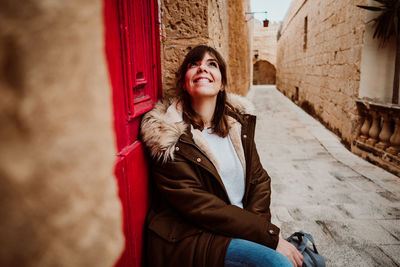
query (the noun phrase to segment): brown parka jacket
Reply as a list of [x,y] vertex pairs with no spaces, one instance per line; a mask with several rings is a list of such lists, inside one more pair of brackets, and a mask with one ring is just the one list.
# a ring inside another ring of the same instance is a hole
[[229,119],[230,129],[229,135],[245,171],[245,192],[243,200],[243,208],[231,205],[224,186],[218,172],[218,163],[210,151],[201,132],[182,120],[181,105],[176,101],[160,103],[143,117],[141,129],[142,138],[152,159],[151,168],[151,176],[154,183],[154,192],[152,192],[152,205],[147,217],[147,241],[146,250],[147,265],[160,267],[173,266],[197,266],[201,267],[224,266],[226,250],[232,238],[239,238],[255,242],[276,249],[280,229],[270,222],[270,178],[261,165],[254,141],[256,116],[248,114],[252,106],[248,100],[240,96],[228,94],[229,101],[240,113],[232,112]]

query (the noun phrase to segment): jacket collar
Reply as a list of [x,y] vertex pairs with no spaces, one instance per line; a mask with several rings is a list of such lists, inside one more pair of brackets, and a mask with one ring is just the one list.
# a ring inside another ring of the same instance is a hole
[[[182,107],[179,101],[172,99],[157,103],[151,111],[144,115],[141,125],[141,133],[142,139],[148,148],[151,156],[157,160],[164,162],[174,159],[174,154],[176,145],[180,137],[186,133],[190,132],[194,143],[199,148],[205,153],[219,172],[219,166],[207,143],[207,141],[199,130],[194,128],[183,120],[182,115]],[[241,140],[241,129],[242,125],[232,116],[228,121],[231,128],[229,134],[230,138],[245,171],[245,158]],[[228,100],[241,114],[254,114],[254,107],[249,100],[241,96],[233,94],[228,94]]]

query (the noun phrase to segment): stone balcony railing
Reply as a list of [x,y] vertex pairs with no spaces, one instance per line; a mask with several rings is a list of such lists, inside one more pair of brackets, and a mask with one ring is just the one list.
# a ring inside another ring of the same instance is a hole
[[362,121],[361,127],[359,130],[359,134],[353,142],[352,147],[353,152],[360,155],[365,158],[378,164],[392,172],[398,175],[400,174],[400,106],[388,104],[383,104],[365,100],[357,100],[357,105]]

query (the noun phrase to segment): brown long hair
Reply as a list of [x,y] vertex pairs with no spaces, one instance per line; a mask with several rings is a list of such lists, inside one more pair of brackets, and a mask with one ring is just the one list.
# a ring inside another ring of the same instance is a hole
[[[199,45],[190,50],[186,56],[183,62],[180,66],[177,73],[176,88],[176,92],[182,103],[184,116],[188,119],[195,129],[203,130],[204,126],[204,123],[199,115],[192,108],[190,96],[185,89],[185,77],[189,63],[194,63],[201,60],[207,52],[216,59],[221,73],[221,80],[222,84],[226,89],[227,82],[227,76],[226,63],[222,57],[214,48],[204,45]],[[211,123],[212,132],[222,137],[226,137],[229,132],[229,128],[227,114],[228,109],[235,110],[227,100],[226,90],[224,90],[218,92],[215,110]]]

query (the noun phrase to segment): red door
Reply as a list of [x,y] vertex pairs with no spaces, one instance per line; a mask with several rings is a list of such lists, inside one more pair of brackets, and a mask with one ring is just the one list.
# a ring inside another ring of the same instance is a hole
[[157,0],[105,0],[104,10],[105,20],[105,46],[112,88],[112,93],[114,108],[114,122],[117,151],[117,158],[115,168],[115,174],[118,181],[119,193],[123,209],[123,226],[125,237],[125,249],[116,266],[143,266],[143,229],[146,213],[149,205],[147,164],[143,145],[138,138],[141,116],[153,107],[160,93],[159,25]]

